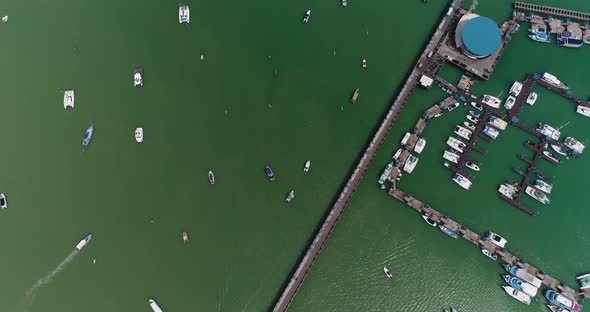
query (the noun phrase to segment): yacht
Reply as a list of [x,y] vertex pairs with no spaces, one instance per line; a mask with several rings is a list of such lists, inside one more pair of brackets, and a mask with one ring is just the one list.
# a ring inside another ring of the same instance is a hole
[[360,89],[358,88],[356,88],[351,98],[351,102],[352,104],[356,103],[357,100],[359,95]]
[[498,257],[497,254],[494,253],[489,251],[490,250],[485,249],[481,249],[481,252],[486,256],[495,261],[496,261]]
[[501,248],[505,248],[506,245],[508,241],[499,235],[493,232],[490,231],[485,234],[484,239],[489,241],[493,244]]
[[466,167],[471,169],[475,171],[480,171],[480,167],[476,164],[470,161],[467,161],[465,164]]
[[488,119],[488,123],[489,123],[493,126],[501,130],[505,130],[508,124],[507,123],[507,122],[495,116],[490,116]]
[[367,63],[366,59],[363,58],[362,61],[362,68],[367,68]]
[[447,107],[447,110],[450,112],[454,110],[458,107],[459,107],[459,103],[457,102],[456,102],[452,104]]
[[480,111],[483,109],[482,105],[478,104],[480,103],[475,102],[471,102],[471,106]]
[[485,125],[483,131],[481,131],[489,137],[495,140],[499,134],[499,131],[495,128],[491,126],[487,125]]
[[571,137],[566,137],[564,141],[564,145],[572,149],[574,154],[581,154],[585,148],[585,145],[575,139]]
[[75,102],[75,97],[74,90],[68,90],[64,92],[64,109],[65,109],[69,108],[67,107],[74,108]]
[[478,118],[477,118],[474,116],[470,114],[469,114],[465,116],[467,117],[466,118],[471,122],[475,124],[477,124],[479,122]]
[[155,300],[150,298],[148,301],[150,306],[153,311],[154,312],[163,312],[163,311],[159,306]]
[[311,164],[310,160],[307,160],[304,166],[304,172],[308,172],[310,168],[310,164]]
[[453,137],[449,137],[449,138],[447,141],[447,145],[448,145],[452,148],[461,153],[463,153],[464,150],[466,146],[464,143],[457,139]]
[[517,97],[520,93],[522,89],[523,85],[521,82],[515,81],[511,87],[509,93],[515,97]]
[[210,169],[208,172],[208,178],[211,185],[213,185],[215,182],[215,178],[214,174]]
[[590,107],[579,105],[578,104],[576,112],[584,116],[589,117],[590,117]]
[[484,95],[482,102],[487,105],[494,108],[499,108],[501,101],[501,100],[493,96],[489,95]]
[[472,132],[469,130],[461,126],[457,125],[454,130],[454,133],[465,139],[469,140],[471,138]]
[[137,143],[142,143],[143,141],[143,128],[139,127],[140,128],[136,128],[135,133],[135,139]]
[[273,171],[271,167],[267,165],[265,168],[265,172],[270,181],[273,181],[275,179]]
[[572,312],[578,312],[582,310],[582,306],[575,301],[551,289],[550,289],[545,293],[545,297],[548,301],[557,306],[565,309]]
[[93,132],[93,124],[91,124],[89,128],[85,131],[82,144],[83,144],[83,148],[82,152],[87,148],[92,138]]
[[78,253],[82,249],[88,244],[92,237],[92,234],[89,234],[83,238],[75,247],[75,249]]
[[460,156],[452,152],[444,150],[443,158],[453,163],[457,164],[460,158]]
[[185,230],[182,234],[182,238],[184,243],[190,242],[189,241],[189,237],[187,232]]
[[416,157],[412,155],[410,155],[406,161],[404,165],[403,170],[409,173],[412,173],[416,166],[418,162],[419,158]]
[[7,200],[5,194],[6,193],[0,193],[0,208],[5,209],[7,208]]
[[530,105],[534,105],[537,99],[538,95],[536,92],[532,92],[527,96],[526,103]]
[[383,267],[383,270],[385,274],[388,279],[392,278],[392,274],[390,272],[387,267]]
[[179,5],[178,19],[179,17],[179,23],[190,23],[190,13],[189,6],[185,5],[181,5],[180,7]]
[[582,290],[590,288],[590,273],[589,273],[587,274],[586,274],[576,277],[577,281],[578,279],[580,283],[580,289],[582,289]]
[[531,298],[523,292],[517,290],[511,287],[507,286],[503,286],[503,289],[512,297],[520,301],[521,302],[526,304],[529,305],[531,301]]
[[561,159],[561,158],[555,155],[549,151],[545,150],[544,152],[543,150],[543,154],[547,157],[554,161],[554,162],[559,163]]
[[545,72],[542,76],[541,79],[555,86],[564,90],[568,90],[569,88],[566,84],[557,79],[557,77],[549,73]]
[[453,181],[463,188],[467,190],[471,187],[472,183],[470,180],[460,174],[456,173],[452,179]]
[[463,122],[463,123],[465,127],[472,131],[475,131],[476,130],[476,126],[466,121]]
[[288,202],[292,202],[290,201],[295,197],[294,192],[295,191],[291,190],[286,198],[287,203]]
[[562,147],[558,145],[554,145],[552,144],[551,146],[553,150],[557,152],[557,153],[561,155],[566,156],[568,155],[568,149],[566,148],[562,148]]
[[551,39],[545,28],[539,28],[535,29],[529,29],[530,33],[528,37],[533,40],[539,42],[547,43],[551,41]]
[[533,187],[529,186],[527,186],[524,192],[538,201],[543,204],[549,204],[550,200],[547,195],[543,192]]
[[135,68],[133,71],[133,86],[143,86],[143,77],[142,79],[143,73],[142,68]]
[[304,23],[308,23],[309,20],[311,15],[311,10],[307,10],[305,14],[304,15],[303,21]]
[[347,0],[341,0],[342,6],[347,6]]
[[538,288],[530,284],[525,282],[518,278],[514,276],[508,275],[502,275],[503,278],[505,282],[514,288],[525,293],[525,294],[529,296],[534,297],[537,295]]
[[419,138],[417,141],[415,146],[414,149],[415,152],[420,154],[423,150],[426,144],[426,140],[422,138]]
[[547,194],[550,194],[553,186],[551,184],[547,183],[542,180],[536,180],[535,185],[535,187]]
[[513,95],[510,95],[506,100],[504,106],[505,109],[510,110],[511,110],[515,103],[516,99]]
[[409,139],[411,135],[409,132],[407,132],[402,139],[400,143],[403,145],[405,145]]
[[537,128],[536,130],[540,133],[554,140],[558,140],[561,134],[559,130],[545,123],[539,123]]
[[432,219],[429,217],[425,215],[422,215],[422,217],[426,223],[427,223],[432,226],[437,226],[437,222]]
[[575,36],[570,32],[569,31],[565,31],[557,35],[557,39],[556,42],[558,46],[577,48],[581,47],[584,43],[582,38]]
[[458,237],[458,234],[454,231],[447,227],[441,224],[441,225],[438,226],[440,230],[444,232],[446,234],[455,239],[459,238]]
[[518,190],[515,185],[507,183],[503,183],[505,184],[501,184],[498,190],[501,194],[511,199],[514,199],[514,197],[516,194]]

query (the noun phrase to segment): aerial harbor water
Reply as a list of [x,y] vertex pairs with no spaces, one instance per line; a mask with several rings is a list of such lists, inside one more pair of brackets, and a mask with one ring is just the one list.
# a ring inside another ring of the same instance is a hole
[[[271,311],[379,123],[450,3],[435,1],[348,1],[345,8],[340,1],[305,3],[295,1],[219,2],[190,1],[190,23],[179,24],[178,4],[152,0],[113,1],[59,0],[48,2],[6,0],[0,8],[0,16],[10,16],[0,27],[3,46],[0,62],[2,173],[0,192],[5,193],[10,206],[0,212],[0,245],[3,249],[0,271],[0,311],[16,312],[99,311],[189,311]],[[419,215],[378,187],[376,181],[406,133],[425,110],[448,95],[436,88],[415,89],[293,302],[289,311],[439,311],[451,305],[462,311],[546,311],[546,302],[539,294],[528,307],[512,299],[502,290],[504,269],[463,240],[453,240],[422,220]],[[509,239],[508,250],[577,289],[576,276],[590,271],[590,256],[584,222],[590,215],[585,209],[585,174],[590,171],[590,156],[561,161],[558,166],[542,161],[539,168],[554,177],[550,205],[542,205],[526,195],[522,201],[538,213],[531,218],[498,197],[497,188],[507,179],[520,180],[511,168],[527,166],[516,155],[533,156],[522,143],[535,137],[511,125],[493,143],[479,142],[487,151],[486,155],[471,154],[481,168],[468,192],[456,186],[441,159],[447,139],[472,107],[461,107],[430,123],[423,135],[429,140],[414,171],[399,181],[399,187],[479,234],[491,230]],[[528,23],[521,24],[489,80],[474,84],[472,94],[491,94],[505,100],[513,80],[524,81],[528,73],[553,72],[584,100],[589,96],[587,48],[569,49],[527,38]],[[520,121],[531,126],[545,121],[585,143],[590,139],[590,119],[576,113],[575,104],[536,84],[532,89],[540,95],[534,107],[525,106]],[[476,11],[499,23],[511,17],[512,1],[479,1]],[[555,0],[549,5],[589,12],[590,4]],[[462,74],[457,68],[445,64],[440,76],[454,84]],[[74,243],[91,232],[93,242],[73,251]],[[141,86],[133,87],[137,72],[142,72]],[[265,166],[272,167],[274,182],[267,177]],[[307,10],[313,11],[307,24],[301,22]],[[383,273],[386,266],[392,275],[390,280]],[[291,190],[296,197],[285,201]]]

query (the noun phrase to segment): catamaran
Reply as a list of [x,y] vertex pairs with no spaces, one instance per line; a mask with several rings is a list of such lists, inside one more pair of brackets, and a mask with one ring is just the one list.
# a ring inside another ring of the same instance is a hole
[[135,139],[137,143],[142,143],[143,141],[143,128],[139,127],[140,128],[136,128],[135,133]]
[[421,153],[423,150],[426,144],[426,140],[423,138],[419,138],[416,143],[415,148],[414,146],[414,151],[417,153]]
[[590,117],[590,107],[579,105],[578,104],[576,112],[584,116],[589,117]]
[[458,125],[457,125],[454,130],[454,133],[465,139],[469,140],[471,137],[472,133],[470,130]]
[[483,130],[482,132],[489,137],[495,140],[499,134],[499,131],[495,128],[491,126],[487,125],[485,125]]
[[510,95],[506,100],[504,106],[505,109],[510,110],[514,106],[516,99],[513,95]]
[[564,145],[572,149],[574,155],[581,154],[585,148],[585,145],[575,139],[571,137],[566,137],[564,141]]
[[311,10],[307,10],[305,14],[304,15],[303,21],[304,23],[308,23],[309,20],[311,15]]
[[522,89],[523,85],[521,82],[515,81],[511,87],[509,93],[515,97],[517,97],[520,93]]
[[463,188],[467,190],[471,187],[472,183],[471,181],[462,175],[457,173],[456,173],[452,179],[454,182]]
[[150,306],[153,311],[154,312],[163,312],[163,311],[159,306],[155,300],[150,298],[148,301]]
[[514,199],[514,196],[517,194],[518,190],[515,184],[505,183],[503,184],[501,184],[498,191],[503,195],[511,199]]
[[559,130],[545,123],[539,123],[537,128],[536,130],[540,133],[554,140],[558,140],[561,134]]
[[65,109],[69,108],[67,107],[74,108],[75,102],[75,97],[74,90],[68,90],[64,92],[64,109]]
[[457,164],[460,158],[460,156],[452,152],[448,151],[445,150],[443,154],[443,158],[453,163]]
[[180,5],[179,8],[178,16],[179,20],[179,23],[190,23],[190,13],[189,6],[187,5]]
[[499,108],[501,101],[501,100],[496,97],[489,95],[484,95],[482,102],[487,105],[494,108]]
[[533,187],[529,186],[527,186],[524,192],[538,201],[543,204],[549,204],[550,200],[546,193],[543,192]]
[[531,301],[531,298],[526,294],[525,293],[511,287],[507,286],[503,286],[503,289],[512,297],[525,304],[529,305]]
[[409,173],[412,173],[416,166],[418,162],[419,158],[416,157],[412,155],[410,155],[406,161],[404,165],[403,170]]
[[86,246],[91,239],[92,238],[92,234],[89,234],[83,238],[75,247],[75,250],[79,252],[80,250]]
[[93,132],[93,124],[91,124],[89,128],[85,131],[83,138],[83,142],[82,143],[83,147],[82,152],[86,151],[85,150],[88,146],[92,138]]
[[495,116],[490,116],[488,119],[489,124],[501,130],[505,130],[507,126],[507,122]]
[[532,92],[527,96],[526,103],[532,106],[533,105],[534,105],[537,99],[538,95],[536,92]]
[[464,143],[457,139],[453,137],[449,137],[447,141],[447,145],[448,145],[452,148],[461,153],[463,153],[466,146]]
[[493,244],[501,248],[504,248],[506,245],[508,241],[501,236],[493,232],[490,231],[486,233],[485,232],[484,239],[489,241]]

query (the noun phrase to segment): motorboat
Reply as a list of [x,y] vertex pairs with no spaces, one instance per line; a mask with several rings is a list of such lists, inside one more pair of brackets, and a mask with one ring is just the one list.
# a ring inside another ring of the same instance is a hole
[[135,133],[135,139],[137,143],[142,143],[143,141],[143,128],[139,127],[140,128],[136,128]]
[[366,59],[362,59],[362,68],[367,68],[367,63]]
[[481,105],[477,102],[471,102],[471,104],[470,102],[471,106],[480,111],[483,109],[482,105]]
[[426,223],[432,226],[437,226],[437,222],[432,219],[429,217],[425,215],[422,215],[422,217]]
[[590,107],[584,106],[582,105],[578,105],[577,108],[576,112],[584,116],[589,117],[590,117]]
[[467,190],[471,187],[472,183],[471,181],[462,175],[457,173],[456,173],[452,179],[453,181],[463,188]]
[[416,143],[415,148],[414,146],[414,151],[417,153],[421,153],[423,150],[426,144],[426,140],[423,138],[419,138]]
[[461,153],[463,153],[466,147],[465,143],[464,143],[457,139],[453,137],[449,137],[449,138],[447,141],[447,145],[448,145],[452,148]]
[[275,178],[274,175],[273,171],[271,167],[267,165],[265,168],[265,172],[270,181],[274,181]]
[[554,140],[558,140],[561,134],[559,130],[545,123],[539,123],[537,128],[536,129],[537,131],[545,136]]
[[551,41],[550,35],[546,32],[545,28],[539,28],[537,29],[529,29],[529,33],[530,31],[532,33],[527,36],[531,39],[535,41],[540,42],[547,43]]
[[8,21],[8,16],[4,16],[3,15],[2,20],[3,23],[7,23]]
[[93,124],[91,124],[89,128],[85,131],[83,138],[83,143],[82,141],[83,148],[82,152],[83,151],[87,148],[92,138],[93,134]]
[[310,168],[310,164],[311,164],[310,160],[307,160],[304,166],[304,172],[308,172]]
[[454,110],[461,105],[457,102],[456,102],[452,104],[447,107],[447,110],[450,112]]
[[467,161],[465,164],[466,167],[471,169],[475,171],[480,171],[480,167],[476,164],[470,161]]
[[590,273],[579,276],[576,277],[580,284],[580,289],[582,289],[582,290],[590,288]]
[[549,194],[553,191],[552,190],[553,185],[550,184],[545,182],[542,180],[536,180],[535,183],[535,187],[540,190],[547,194]]
[[457,164],[460,158],[460,156],[452,152],[448,151],[445,150],[443,154],[443,158],[453,163]]
[[501,101],[501,100],[496,97],[489,95],[484,95],[482,101],[485,104],[491,107],[495,108],[499,108]]
[[398,160],[396,159],[400,157],[398,156],[400,156],[403,149],[401,148],[399,148],[396,152],[393,157],[394,160]]
[[505,270],[509,273],[515,276],[528,283],[537,288],[540,288],[542,285],[542,281],[528,272],[513,265],[506,263],[504,266]]
[[184,243],[185,243],[189,242],[189,237],[187,232],[186,231],[182,233],[182,238]]
[[400,143],[403,145],[405,145],[409,139],[411,135],[409,132],[406,132],[406,133],[402,139]]
[[547,157],[554,161],[554,162],[559,163],[561,159],[560,157],[554,154],[549,151],[545,150],[544,152],[543,150],[543,154]]
[[441,224],[442,225],[438,225],[439,229],[442,231],[446,234],[455,239],[459,238],[458,237],[458,234],[454,231],[447,227]]
[[533,187],[529,186],[527,186],[524,192],[538,201],[543,204],[548,204],[550,203],[550,199],[548,198],[547,194]]
[[569,31],[560,32],[557,36],[556,42],[558,46],[577,48],[582,47],[584,43],[583,39],[581,37],[575,36],[570,32]]
[[385,274],[388,279],[392,278],[392,274],[390,272],[387,267],[383,267],[383,270]]
[[189,6],[187,5],[180,5],[179,8],[178,16],[179,20],[179,23],[190,23],[190,13]]
[[211,185],[215,184],[215,178],[214,174],[210,169],[208,172],[208,179]]
[[547,305],[548,308],[553,312],[569,312],[569,311],[563,308],[553,305]]
[[484,239],[489,241],[493,244],[501,248],[505,248],[506,245],[508,241],[506,239],[499,235],[493,232],[489,231],[484,235]]
[[454,130],[454,133],[465,139],[469,140],[471,138],[472,132],[468,129],[461,126],[457,125]]
[[5,209],[7,208],[7,201],[6,197],[4,193],[0,193],[0,208]]
[[545,297],[548,301],[557,306],[565,309],[572,312],[578,312],[582,310],[582,305],[571,299],[551,289],[550,289],[545,293]]
[[463,122],[463,123],[465,127],[472,131],[475,131],[476,130],[476,126],[466,121]]
[[488,123],[493,126],[501,130],[505,130],[508,124],[507,123],[507,122],[495,116],[490,116],[488,119]]
[[531,298],[523,292],[508,286],[502,286],[506,293],[507,293],[512,297],[525,304],[529,305],[531,301]]
[[143,86],[143,72],[142,68],[135,68],[133,71],[133,86],[137,87],[138,86]]
[[163,312],[163,311],[155,300],[150,298],[148,301],[150,306],[153,311],[154,312]]
[[484,248],[485,249],[481,249],[481,251],[484,255],[493,260],[496,261],[498,257],[497,254],[493,253],[488,250]]
[[436,114],[432,117],[434,118],[437,118],[443,115],[443,113],[441,112]]
[[412,155],[410,155],[406,161],[403,167],[403,170],[409,173],[412,173],[416,166],[418,162],[419,158],[416,157]]
[[[481,112],[477,111],[478,112],[474,111],[469,111],[469,114],[474,117],[476,118],[480,118],[481,116]],[[476,123],[478,122],[473,122]]]
[[311,10],[307,10],[305,14],[304,15],[303,21],[304,23],[308,23],[309,20],[311,15]]
[[562,89],[564,90],[568,90],[569,88],[566,84],[562,82],[555,76],[547,72],[545,72],[541,77],[541,79],[552,85]]
[[482,132],[489,137],[495,140],[499,134],[499,131],[495,128],[491,126],[487,125],[485,125],[483,130]]
[[393,162],[390,162],[386,167],[382,173],[378,181],[378,184],[383,185],[385,182],[386,181],[390,179],[389,176],[391,174],[393,167]]
[[516,277],[511,275],[502,275],[504,281],[512,287],[524,293],[529,296],[534,297],[537,295],[538,288],[528,283],[527,283]]
[[535,92],[530,92],[526,99],[526,103],[532,106],[533,105],[534,105],[538,97],[538,94]]
[[518,190],[515,184],[503,183],[505,184],[501,184],[498,191],[499,191],[499,193],[511,199],[514,199],[514,196],[517,194]]
[[342,6],[347,6],[347,0],[342,0],[342,2],[341,0]]
[[516,99],[513,95],[510,95],[506,100],[504,106],[505,109],[510,110],[514,106]]
[[70,108],[74,108],[75,104],[75,95],[74,90],[68,90],[64,92],[64,109]]
[[566,137],[563,144],[573,150],[572,151],[574,155],[581,154],[585,148],[585,145],[580,142],[577,140],[571,137]]
[[75,247],[75,250],[78,252],[82,250],[89,242],[92,238],[92,234],[89,234],[83,238]]
[[515,81],[511,87],[509,91],[509,93],[515,97],[517,97],[520,93],[522,89],[523,85],[521,82]]
[[295,197],[294,192],[295,191],[291,190],[286,198],[287,203],[288,202],[292,202],[290,201]]
[[467,117],[466,118],[471,122],[475,124],[477,124],[479,122],[478,118],[477,118],[474,116],[470,114],[469,114],[465,116]]
[[355,104],[357,100],[359,95],[360,89],[358,88],[356,88],[351,98],[351,103]]
[[566,156],[568,155],[568,149],[564,148],[560,147],[562,146],[552,144],[551,146],[553,150],[557,152],[557,153],[561,155]]

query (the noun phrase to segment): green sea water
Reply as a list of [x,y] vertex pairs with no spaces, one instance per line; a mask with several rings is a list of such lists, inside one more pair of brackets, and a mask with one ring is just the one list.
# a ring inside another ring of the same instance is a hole
[[[183,26],[177,23],[177,3],[159,0],[137,1],[32,1],[4,0],[0,5],[0,15],[9,15],[9,23],[0,24],[2,43],[0,62],[0,139],[2,143],[0,191],[7,194],[9,208],[0,214],[0,294],[0,311],[148,311],[148,298],[155,298],[166,311],[269,311],[398,88],[449,3],[441,1],[420,2],[352,1],[343,9],[338,1],[189,1],[192,23]],[[402,137],[424,109],[444,96],[440,91],[416,90],[291,307],[292,311],[435,311],[450,303],[468,311],[542,311],[542,299],[526,308],[506,296],[499,286],[501,269],[464,241],[452,241],[422,223],[415,213],[377,189],[375,181]],[[463,107],[431,124],[425,134],[428,144],[413,175],[405,177],[400,186],[477,231],[492,229],[508,237],[510,249],[574,286],[574,275],[587,271],[590,255],[586,251],[583,174],[590,169],[590,161],[585,156],[545,170],[556,177],[552,205],[543,207],[527,202],[540,212],[536,219],[526,216],[498,199],[495,189],[505,178],[515,178],[509,168],[521,164],[514,154],[526,152],[521,143],[529,137],[516,129],[509,129],[493,144],[479,143],[490,151],[479,159],[483,166],[470,193],[453,185],[440,160],[446,137],[467,110]],[[530,71],[550,71],[568,83],[579,95],[588,95],[586,49],[570,50],[529,42],[523,30],[510,45],[491,80],[476,86],[474,92],[497,94]],[[575,113],[573,105],[542,89],[536,106],[525,108],[524,120],[532,124],[541,120],[564,126],[562,133],[587,140],[590,123]],[[480,1],[478,11],[500,22],[510,14],[509,1]],[[84,154],[80,154],[83,131],[92,123],[95,127],[94,139]],[[136,65],[144,69],[144,88],[131,87],[131,72]],[[63,110],[63,90],[76,91],[76,108]],[[94,238],[82,252],[70,256],[76,243],[89,232]],[[590,11],[586,2],[553,1],[552,5]],[[263,173],[265,165],[271,164],[278,178],[271,184]],[[134,143],[134,128],[144,127],[145,143]],[[396,278],[385,282],[380,268],[387,263]],[[347,103],[355,87],[362,91],[358,103]],[[303,26],[301,18],[308,7],[312,9],[311,22]],[[215,171],[216,185],[207,182],[207,170]],[[446,67],[442,75],[456,78],[459,72]],[[296,199],[287,205],[283,198],[295,189]],[[301,170],[307,158],[313,162],[309,174]],[[186,230],[192,239],[185,245],[180,236]],[[359,68],[362,57],[368,59],[369,69]]]

